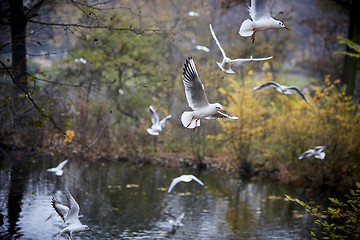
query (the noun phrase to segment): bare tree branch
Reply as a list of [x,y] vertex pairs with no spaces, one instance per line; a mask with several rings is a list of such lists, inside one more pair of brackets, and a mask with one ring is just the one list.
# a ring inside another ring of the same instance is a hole
[[149,28],[139,29],[131,27],[133,26],[126,27],[122,27],[100,26],[96,26],[86,25],[75,23],[54,23],[31,20],[31,19],[27,21],[30,22],[42,25],[58,27],[63,27],[68,28],[72,27],[74,28],[95,29],[106,29],[114,31],[121,31],[132,32],[138,34],[147,34],[151,33],[158,34],[173,34],[173,32],[169,31],[165,31],[157,29]]
[[[47,114],[44,110],[40,108],[34,100],[29,92],[18,83],[15,80],[12,74],[6,65],[0,60],[0,63],[6,71],[7,73],[10,77],[12,81],[27,97],[38,112],[41,116],[47,118],[52,123],[53,127],[65,136],[66,134],[56,123],[54,119],[53,119],[51,115]],[[102,155],[96,151],[94,150],[86,144],[77,139],[73,139],[73,141],[77,143],[94,153],[98,156],[104,159],[109,160],[111,160]]]

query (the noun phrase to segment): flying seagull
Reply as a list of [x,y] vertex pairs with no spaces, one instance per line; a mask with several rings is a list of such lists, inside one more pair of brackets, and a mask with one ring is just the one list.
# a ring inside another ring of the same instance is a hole
[[81,58],[77,58],[73,60],[77,63],[81,63],[80,62],[84,64],[88,63],[87,62],[85,59]]
[[209,52],[210,51],[209,48],[205,47],[206,46],[196,45],[195,48],[196,50],[201,51]]
[[309,101],[306,97],[296,86],[292,86],[288,87],[283,85],[277,84],[279,83],[272,81],[270,81],[258,86],[253,89],[255,91],[262,89],[273,87],[275,87],[277,91],[278,91],[284,94],[291,94],[296,93],[299,97],[303,99],[308,103],[309,103]]
[[235,59],[233,60],[227,57],[225,52],[223,48],[221,47],[220,43],[217,38],[211,24],[209,24],[211,35],[212,33],[212,36],[220,50],[223,56],[223,59],[221,63],[220,62],[216,62],[219,67],[222,71],[230,74],[234,74],[236,72],[231,69],[232,66],[237,67],[241,65],[241,64],[245,62],[256,61],[262,61],[271,59],[274,57],[258,58],[253,58],[251,55],[250,58],[242,59]]
[[67,206],[58,201],[55,197],[52,197],[52,205],[55,210],[62,219],[66,225],[66,227],[60,231],[60,235],[64,233],[68,234],[68,239],[72,239],[71,234],[86,231],[92,231],[87,225],[83,225],[79,220],[79,213],[80,209],[78,204],[70,193],[66,186],[65,187],[65,193],[69,206]]
[[223,108],[218,102],[213,104],[209,103],[204,90],[204,87],[198,75],[193,59],[189,57],[184,65],[183,72],[183,83],[185,87],[185,93],[189,107],[193,109],[193,111],[186,111],[182,114],[181,119],[183,126],[187,128],[193,128],[193,131],[200,126],[200,118],[210,119],[223,118],[238,119],[238,117],[233,116],[229,116]]
[[198,17],[201,15],[199,13],[192,11],[188,12],[188,15],[194,17]]
[[271,17],[270,12],[268,8],[267,0],[251,0],[251,7],[249,7],[249,13],[252,20],[246,19],[242,24],[239,31],[239,34],[244,37],[248,37],[251,36],[253,44],[255,40],[255,33],[258,31],[262,31],[272,29],[283,28],[288,29],[282,22]]
[[325,146],[317,146],[313,149],[310,149],[302,154],[299,158],[299,160],[312,156],[314,156],[316,158],[320,159],[324,159],[326,154],[324,153],[326,152],[322,152],[325,148]]
[[174,226],[183,226],[183,223],[181,221],[183,218],[185,214],[186,213],[182,213],[180,216],[176,217],[166,211],[164,211],[164,214],[168,216],[169,218],[170,216],[169,223],[172,224]]
[[65,160],[64,161],[60,163],[54,168],[47,169],[48,172],[56,172],[54,173],[58,176],[62,176],[63,174],[63,170],[62,170],[67,163],[68,161],[67,159]]
[[203,182],[202,182],[196,177],[192,175],[181,175],[181,176],[174,179],[171,184],[168,190],[168,193],[172,192],[171,191],[175,186],[177,184],[180,182],[189,182],[193,180],[194,180],[199,183],[199,184],[203,186],[204,185]]
[[159,132],[165,127],[167,122],[172,116],[170,115],[167,116],[160,121],[158,116],[156,112],[155,111],[152,106],[149,106],[151,118],[153,124],[150,129],[149,127],[147,130],[147,132],[151,135],[159,135]]

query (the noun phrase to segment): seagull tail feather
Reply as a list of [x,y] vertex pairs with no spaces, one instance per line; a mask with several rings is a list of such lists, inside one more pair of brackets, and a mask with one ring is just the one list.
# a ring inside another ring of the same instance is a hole
[[197,123],[195,118],[193,118],[193,112],[191,111],[185,111],[181,116],[181,121],[184,127],[192,129],[200,126],[200,120],[197,121]]
[[315,156],[315,158],[322,159],[326,158],[325,157],[325,152],[321,152],[320,154]]
[[253,27],[254,22],[249,19],[246,19],[242,24],[239,31],[239,34],[244,37],[248,37],[252,35],[253,33],[254,25]]
[[154,135],[155,136],[159,135],[159,133],[155,131],[154,131],[150,128],[148,128],[147,131],[150,135]]

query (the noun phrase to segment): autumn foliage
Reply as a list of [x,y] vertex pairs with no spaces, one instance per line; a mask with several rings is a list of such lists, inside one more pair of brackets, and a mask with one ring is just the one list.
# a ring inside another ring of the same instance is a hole
[[[344,176],[356,178],[359,174],[356,170],[360,160],[360,121],[359,104],[354,103],[350,97],[346,96],[340,85],[338,80],[332,81],[329,75],[324,79],[324,87],[311,85],[304,91],[311,104],[307,103],[294,94],[290,95],[285,95],[278,92],[273,88],[260,90],[255,93],[252,89],[259,84],[271,80],[272,76],[265,68],[262,74],[263,80],[255,81],[254,73],[250,71],[243,82],[231,78],[227,87],[220,90],[227,98],[227,110],[240,118],[236,121],[228,121],[218,120],[224,131],[212,137],[220,141],[226,140],[229,144],[226,151],[235,153],[241,165],[263,166],[280,178],[286,181],[306,181],[315,184],[333,184],[346,181]],[[299,161],[298,157],[305,151],[319,145],[325,145],[326,158],[321,160],[312,157]],[[286,85],[291,85],[291,79],[287,79]]]

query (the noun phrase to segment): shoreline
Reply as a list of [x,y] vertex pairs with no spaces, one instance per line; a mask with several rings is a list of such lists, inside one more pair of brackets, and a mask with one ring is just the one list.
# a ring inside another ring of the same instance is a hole
[[316,189],[324,188],[328,188],[343,192],[351,186],[351,184],[343,186],[338,184],[332,185],[320,180],[317,178],[311,178],[310,173],[304,172],[294,174],[287,166],[281,165],[276,168],[262,164],[254,164],[246,163],[241,165],[236,159],[228,157],[223,159],[208,157],[204,157],[201,163],[197,162],[190,154],[168,153],[142,153],[123,155],[107,155],[102,157],[96,156],[86,151],[76,152],[78,151],[57,151],[44,151],[32,150],[24,148],[5,148],[1,144],[0,148],[3,154],[18,156],[18,155],[46,157],[46,156],[66,158],[88,159],[88,161],[109,161],[121,163],[128,163],[137,166],[149,165],[169,168],[185,168],[196,169],[200,171],[208,171],[221,172],[235,174],[242,178],[259,181],[264,180],[275,181],[280,183]]

